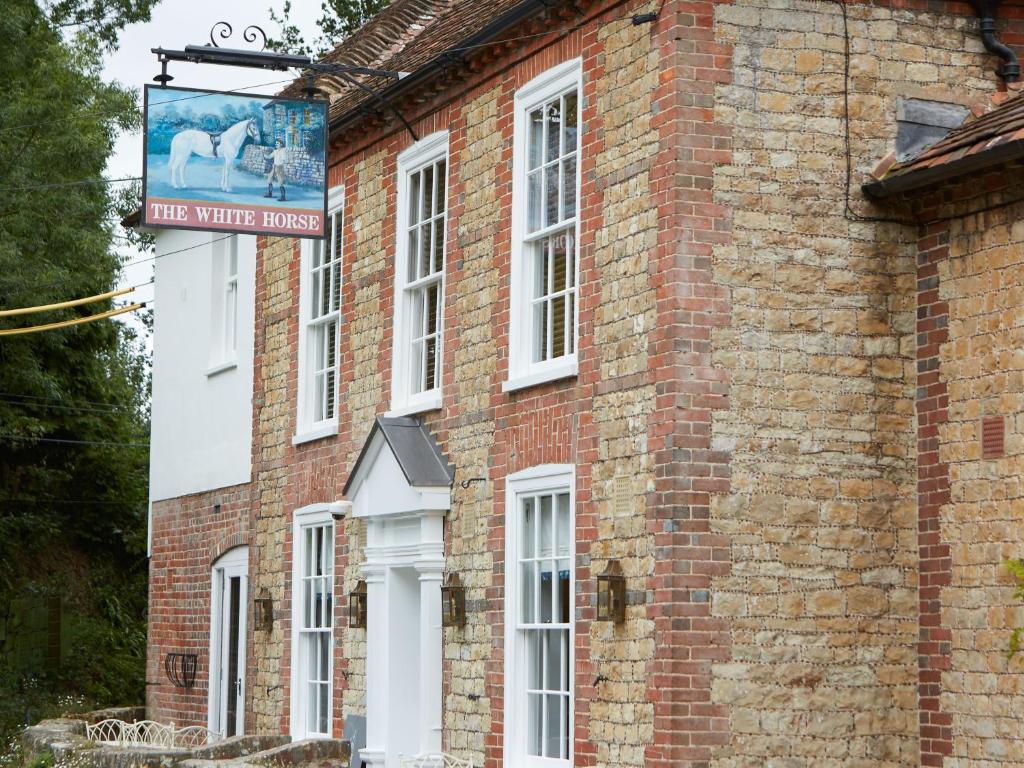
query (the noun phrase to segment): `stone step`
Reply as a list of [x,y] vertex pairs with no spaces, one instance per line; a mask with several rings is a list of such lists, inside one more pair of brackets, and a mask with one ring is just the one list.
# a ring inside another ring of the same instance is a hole
[[205,750],[214,751],[218,745],[211,745],[203,750],[195,750],[195,757],[178,762],[179,768],[268,768],[268,766],[294,766],[298,768],[348,768],[350,763],[351,749],[350,742],[338,739],[311,739],[289,742],[286,737],[279,737],[286,742],[266,749],[237,757],[223,758],[201,757],[200,753]]

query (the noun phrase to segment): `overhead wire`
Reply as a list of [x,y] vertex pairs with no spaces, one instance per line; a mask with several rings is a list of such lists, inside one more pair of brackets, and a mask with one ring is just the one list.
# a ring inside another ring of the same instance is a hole
[[132,304],[96,314],[69,320],[34,326],[0,330],[0,337],[24,335],[85,324],[127,313],[146,307],[146,302]]
[[133,292],[136,288],[134,286],[115,290],[83,298],[61,302],[16,309],[0,310],[0,317],[7,317],[24,315],[75,307],[98,302]]
[[141,443],[114,441],[82,440],[72,439],[38,437],[4,434],[0,434],[0,440],[7,440],[17,442],[26,442],[54,444],[79,445],[126,447],[135,447],[150,448],[150,443]]
[[[25,395],[17,393],[0,391],[0,397],[11,398],[20,398],[25,400],[36,401],[44,403],[57,403],[67,405],[67,401],[62,398],[51,398],[32,395]],[[77,400],[76,403],[80,403],[85,405],[96,406],[114,409],[131,408],[129,406],[99,401],[83,400]]]

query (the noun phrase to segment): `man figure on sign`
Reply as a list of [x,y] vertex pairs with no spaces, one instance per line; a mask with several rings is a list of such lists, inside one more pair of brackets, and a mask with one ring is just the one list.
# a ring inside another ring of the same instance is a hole
[[269,153],[272,160],[272,167],[267,177],[268,185],[268,190],[264,197],[269,198],[273,198],[273,187],[275,180],[280,187],[280,196],[279,201],[286,201],[285,182],[285,167],[288,153],[283,140],[278,138],[275,144],[276,148]]

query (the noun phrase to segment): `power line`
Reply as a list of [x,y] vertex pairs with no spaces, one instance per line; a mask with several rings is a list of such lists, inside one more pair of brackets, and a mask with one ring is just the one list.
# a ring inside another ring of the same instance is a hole
[[27,498],[12,498],[4,499],[0,498],[0,503],[14,503],[21,504],[25,503],[46,504],[82,504],[91,505],[142,506],[146,502],[136,502],[105,500],[73,499]]
[[134,447],[149,448],[149,443],[137,443],[110,441],[101,441],[69,439],[30,437],[14,435],[8,435],[0,434],[0,440],[9,440],[17,442],[45,443],[75,445],[103,446],[124,447]]
[[0,397],[0,404],[26,406],[39,409],[48,410],[57,410],[84,413],[102,414],[106,415],[115,414],[125,414],[123,407],[99,408],[79,407],[59,404],[55,403],[35,402],[30,402],[22,400],[16,400]]
[[[122,107],[115,110],[111,109],[87,111],[80,114],[52,120],[20,125],[0,127],[0,133],[28,128],[37,127],[43,125],[48,126],[57,123],[75,120],[93,113],[97,116],[106,115],[111,117],[126,113]],[[244,90],[294,82],[295,78],[290,78],[226,90],[205,92],[194,95],[154,103],[166,104],[202,98],[208,95],[222,95],[241,94]],[[144,108],[144,104],[134,103],[133,109],[140,112]]]
[[[11,397],[44,402],[54,403],[67,404],[67,401],[60,398],[51,398],[0,391],[0,397]],[[130,408],[131,406],[103,402],[99,401],[80,400],[76,402],[94,406],[107,407],[112,409],[121,408]]]
[[90,179],[68,182],[61,182],[0,188],[0,192],[29,191],[43,189],[62,188],[78,186],[87,186],[112,184],[135,181],[141,181],[143,177],[124,177],[112,179]]

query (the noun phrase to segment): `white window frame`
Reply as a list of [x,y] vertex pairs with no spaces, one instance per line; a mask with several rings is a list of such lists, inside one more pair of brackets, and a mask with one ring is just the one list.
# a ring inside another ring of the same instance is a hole
[[[336,559],[338,527],[333,513],[337,505],[322,503],[305,506],[294,511],[292,527],[292,562],[290,692],[289,733],[294,740],[310,738],[333,738],[334,658],[336,620],[338,613],[337,574],[334,565]],[[330,684],[327,700],[327,732],[323,733],[309,728],[306,701],[306,660],[302,654],[302,622],[301,617],[303,588],[303,532],[307,527],[328,526],[332,533],[331,561],[332,566],[331,579],[332,604],[329,649],[328,679]]]
[[[293,444],[298,444],[338,434],[338,425],[341,331],[341,297],[344,281],[344,235],[336,241],[341,261],[341,285],[339,289],[339,305],[337,310],[314,319],[311,310],[313,283],[311,275],[314,251],[319,243],[323,247],[333,247],[329,242],[306,239],[300,240],[300,299],[298,351],[298,394],[296,428]],[[316,391],[313,364],[315,359],[312,340],[318,326],[325,327],[331,323],[335,323],[335,371],[333,392],[334,412],[331,418],[316,420],[314,415]],[[334,187],[328,193],[328,219],[340,221],[343,231],[344,221],[344,191],[342,187]]]
[[[570,464],[550,464],[538,466],[509,475],[506,481],[505,617],[504,710],[505,715],[503,753],[504,764],[521,768],[570,768],[573,764],[575,700],[576,556],[576,485],[575,466]],[[568,727],[568,756],[565,760],[526,755],[526,715],[527,697],[525,677],[527,673],[526,656],[526,636],[520,626],[520,580],[519,569],[521,520],[520,515],[520,501],[522,497],[537,493],[569,492],[571,544],[569,553],[570,567],[569,595],[573,601],[568,631],[569,696]]]
[[[211,237],[212,256],[211,261],[211,325],[209,367],[206,374],[211,376],[236,367],[238,355],[239,285],[239,236],[214,233]],[[234,264],[233,274],[231,268],[232,260]]]
[[443,385],[420,392],[413,392],[414,377],[411,370],[412,361],[413,299],[407,279],[408,261],[409,176],[442,159],[446,163],[445,193],[445,212],[441,229],[444,240],[442,247],[443,260],[439,284],[439,311],[437,364],[439,381],[443,380],[444,346],[444,305],[446,281],[448,211],[450,207],[449,182],[449,137],[447,131],[440,131],[422,139],[401,153],[397,160],[396,247],[394,301],[394,319],[392,351],[392,379],[390,416],[408,415],[441,408]]
[[[581,214],[581,166],[584,128],[583,117],[582,59],[576,58],[553,67],[532,80],[517,91],[514,98],[513,175],[511,229],[510,307],[509,322],[509,360],[508,377],[501,388],[506,392],[578,375],[579,317],[579,242]],[[575,256],[576,295],[573,322],[574,345],[572,354],[535,363],[532,358],[532,322],[533,249],[527,239],[537,236],[526,231],[527,186],[528,116],[530,111],[548,100],[573,89],[577,92],[577,122]]]

